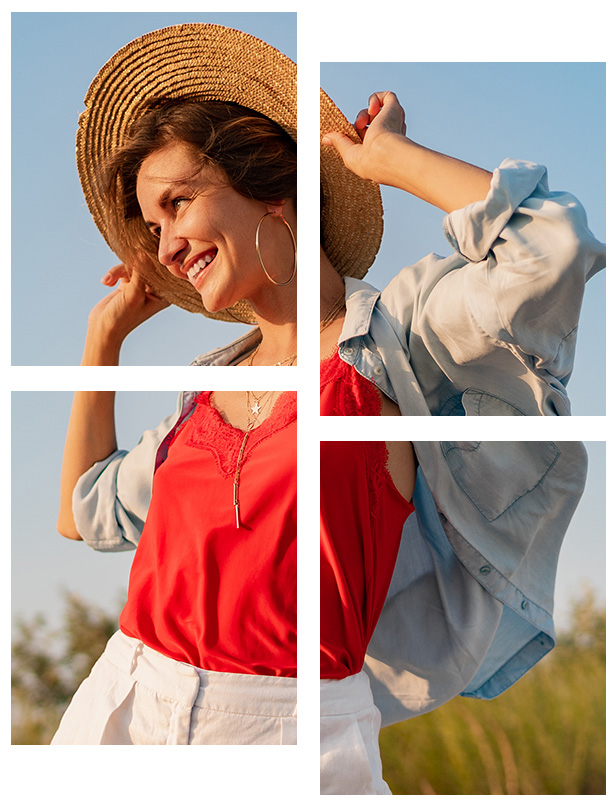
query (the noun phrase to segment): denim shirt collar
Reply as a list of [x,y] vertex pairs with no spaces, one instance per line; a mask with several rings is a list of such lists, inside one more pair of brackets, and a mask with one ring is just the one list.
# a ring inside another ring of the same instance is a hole
[[369,331],[374,308],[380,295],[380,291],[364,281],[353,278],[345,277],[345,283],[347,312],[353,315],[346,315],[338,343],[339,345],[353,338],[367,335]]

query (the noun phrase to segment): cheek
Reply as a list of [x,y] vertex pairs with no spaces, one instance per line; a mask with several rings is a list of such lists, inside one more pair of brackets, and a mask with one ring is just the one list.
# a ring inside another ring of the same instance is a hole
[[233,228],[227,228],[223,236],[231,251],[241,260],[242,264],[247,264],[258,263],[255,245],[256,225],[253,226],[252,218],[239,216],[235,219]]

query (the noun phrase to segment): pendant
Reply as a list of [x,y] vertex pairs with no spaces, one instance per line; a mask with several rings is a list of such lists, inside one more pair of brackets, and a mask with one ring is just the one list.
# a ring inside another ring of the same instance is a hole
[[258,402],[256,402],[252,405],[251,409],[252,413],[256,416],[258,416],[261,408]]

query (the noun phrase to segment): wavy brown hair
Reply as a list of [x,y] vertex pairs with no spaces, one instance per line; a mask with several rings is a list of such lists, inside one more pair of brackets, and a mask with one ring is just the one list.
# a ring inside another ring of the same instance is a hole
[[153,152],[173,142],[183,142],[193,147],[204,164],[221,169],[234,189],[244,197],[269,203],[287,199],[296,200],[296,145],[293,139],[270,119],[254,111],[232,103],[209,101],[178,100],[174,101],[152,101],[133,126],[126,144],[112,153],[103,168],[101,174],[107,209],[107,225],[119,255],[125,261],[144,253],[157,262],[158,242],[145,226],[136,196],[137,176],[144,160]]

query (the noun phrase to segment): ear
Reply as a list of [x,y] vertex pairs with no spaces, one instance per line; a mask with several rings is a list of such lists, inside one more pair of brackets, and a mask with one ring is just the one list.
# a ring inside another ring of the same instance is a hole
[[285,203],[285,199],[280,201],[274,202],[266,205],[267,212],[275,216],[282,216],[283,210]]

